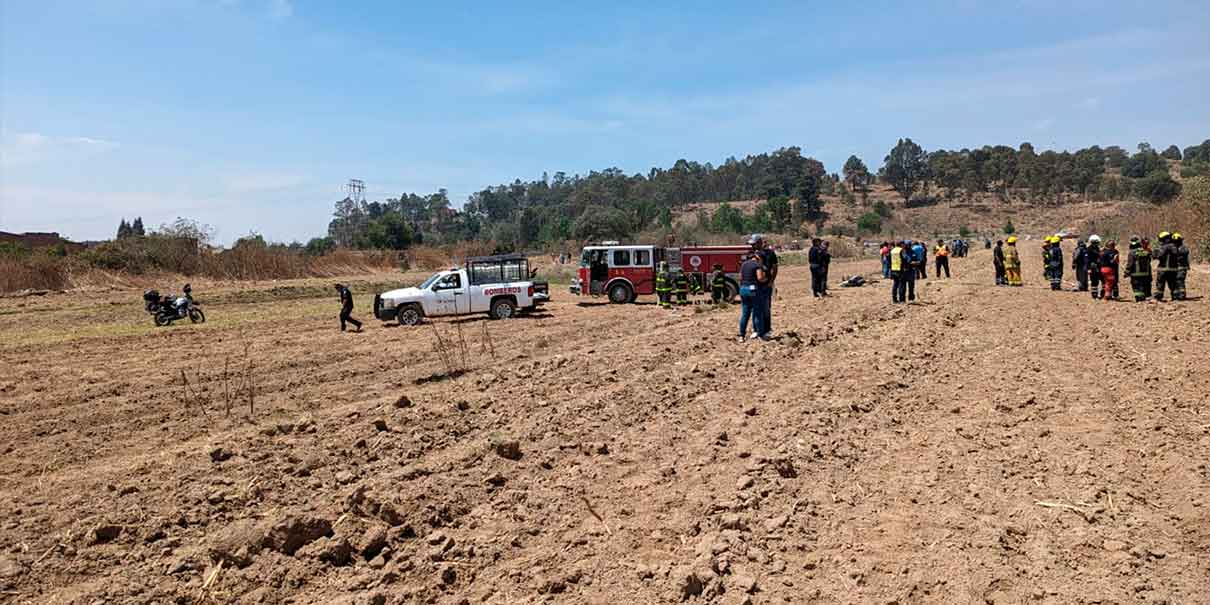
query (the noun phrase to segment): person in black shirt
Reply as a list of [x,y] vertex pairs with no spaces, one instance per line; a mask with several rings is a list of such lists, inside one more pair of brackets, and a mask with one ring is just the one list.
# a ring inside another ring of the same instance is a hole
[[757,336],[763,338],[763,316],[759,291],[761,285],[767,278],[760,260],[756,253],[749,253],[740,267],[740,292],[741,310],[738,341],[742,342],[746,340],[748,323],[752,320],[754,332]]
[[760,261],[765,278],[762,283],[758,283],[757,292],[759,303],[756,311],[762,319],[760,327],[764,330],[757,335],[764,339],[768,339],[772,331],[771,308],[775,282],[778,272],[778,260],[775,251],[768,247],[762,235],[754,233],[749,239],[749,243]]
[[335,286],[341,302],[340,321],[342,332],[346,331],[346,323],[350,323],[354,325],[357,332],[360,332],[362,328],[361,322],[351,317],[351,313],[353,309],[353,302],[351,292],[345,285],[337,283]]
[[822,249],[821,259],[822,263],[822,272],[821,295],[824,296],[828,296],[827,287],[828,289],[828,276],[831,259],[831,255],[828,242],[824,241],[821,245]]
[[808,259],[811,275],[811,288],[813,296],[817,298],[823,296],[825,288],[825,266],[823,257],[826,253],[819,238],[814,238],[808,254]]

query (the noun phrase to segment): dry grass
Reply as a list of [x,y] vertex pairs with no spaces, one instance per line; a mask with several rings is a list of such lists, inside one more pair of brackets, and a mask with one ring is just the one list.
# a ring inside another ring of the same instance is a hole
[[63,290],[71,285],[70,277],[63,259],[37,254],[21,258],[12,258],[0,257],[0,292],[14,292],[22,290]]

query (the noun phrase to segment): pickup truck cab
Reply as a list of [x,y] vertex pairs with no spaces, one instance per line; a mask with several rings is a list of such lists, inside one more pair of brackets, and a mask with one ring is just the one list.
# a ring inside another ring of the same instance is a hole
[[375,295],[373,315],[381,321],[398,320],[401,325],[416,325],[426,317],[452,316],[486,313],[493,319],[507,319],[519,312],[532,311],[549,299],[549,288],[546,282],[532,280],[533,275],[528,268],[528,259],[520,255],[501,255],[497,256],[468,258],[465,267],[457,267],[435,273],[418,286],[401,288]]

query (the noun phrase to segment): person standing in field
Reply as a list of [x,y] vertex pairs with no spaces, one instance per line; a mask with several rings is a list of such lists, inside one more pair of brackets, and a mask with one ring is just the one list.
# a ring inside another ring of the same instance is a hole
[[1101,241],[1099,235],[1094,234],[1089,237],[1087,253],[1087,271],[1089,286],[1091,297],[1095,300],[1101,299],[1103,294],[1102,281],[1100,266],[1102,250],[1100,245]]
[[1049,264],[1049,274],[1051,289],[1057,291],[1061,290],[1064,265],[1063,264],[1063,255],[1061,245],[1061,238],[1057,235],[1050,238],[1051,243],[1047,260]]
[[1023,285],[1021,274],[1021,263],[1019,253],[1016,246],[1017,240],[1016,236],[1009,236],[1006,241],[1007,247],[1004,252],[1004,262],[1006,277],[1006,281],[1009,286],[1019,287]]
[[762,338],[763,319],[760,307],[762,303],[759,293],[759,287],[767,278],[762,264],[755,252],[747,254],[740,268],[740,287],[739,291],[741,306],[738,341],[743,343],[747,338],[747,331],[749,320],[752,320],[755,335]]
[[1135,302],[1143,302],[1150,298],[1152,273],[1150,251],[1143,248],[1139,236],[1133,236],[1130,240],[1126,271],[1130,277],[1133,295]]
[[1073,254],[1073,262],[1072,267],[1075,272],[1077,281],[1077,291],[1088,291],[1088,286],[1087,271],[1088,253],[1085,242],[1080,239]]
[[1004,260],[1003,240],[997,240],[993,252],[993,266],[995,274],[995,286],[1003,286],[1007,285],[1006,274]]
[[758,283],[757,291],[760,298],[760,303],[758,311],[761,315],[761,326],[762,332],[757,335],[768,340],[772,330],[771,306],[778,270],[778,259],[775,251],[768,247],[764,237],[759,234],[753,234],[749,239],[749,243],[761,264],[765,277],[763,282]]
[[339,317],[340,321],[340,327],[342,332],[346,332],[346,323],[351,324],[355,327],[355,332],[361,332],[362,328],[362,323],[351,316],[353,308],[353,301],[351,292],[347,286],[338,283],[334,286],[338,294],[341,305],[341,309]]
[[825,279],[824,274],[825,270],[823,260],[824,249],[821,243],[821,239],[817,237],[812,240],[812,245],[808,252],[808,260],[811,276],[811,289],[813,297],[818,298],[823,296]]
[[1166,231],[1159,234],[1160,245],[1156,256],[1158,261],[1155,294],[1156,300],[1163,301],[1165,288],[1169,289],[1173,299],[1177,300],[1178,287],[1177,282],[1177,275],[1180,263],[1179,259],[1180,255],[1178,247],[1173,243],[1171,234]]
[[721,264],[715,263],[712,268],[711,285],[711,297],[712,303],[716,305],[721,303],[726,297],[727,284],[726,279],[726,275]]
[[822,251],[821,257],[823,277],[821,287],[821,296],[828,296],[828,277],[832,256],[830,252],[830,244],[825,240],[821,245]]
[[1106,244],[1105,248],[1101,253],[1099,265],[1103,284],[1104,293],[1103,300],[1115,300],[1119,299],[1118,283],[1117,285],[1119,270],[1119,254],[1116,248],[1116,242],[1111,240]]
[[884,241],[880,248],[880,255],[882,266],[883,278],[891,278],[891,251],[893,247],[890,243]]
[[936,264],[935,271],[936,277],[940,279],[943,269],[946,278],[950,278],[949,260],[950,250],[943,240],[938,240],[934,251],[935,263]]
[[1178,232],[1172,233],[1172,241],[1177,250],[1177,264],[1176,281],[1175,288],[1172,295],[1174,300],[1186,300],[1186,281],[1188,272],[1190,267],[1189,254],[1189,249],[1185,244],[1182,235]]

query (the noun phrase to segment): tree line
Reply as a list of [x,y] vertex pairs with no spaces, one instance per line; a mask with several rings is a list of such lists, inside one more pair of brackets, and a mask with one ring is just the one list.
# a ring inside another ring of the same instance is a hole
[[[569,240],[627,239],[648,230],[673,231],[673,215],[697,203],[761,200],[750,214],[729,203],[719,204],[712,213],[697,211],[698,227],[715,232],[794,231],[804,222],[818,222],[826,218],[823,196],[838,194],[848,202],[856,193],[865,197],[875,182],[891,186],[909,206],[965,195],[990,194],[1039,202],[1063,203],[1079,196],[1088,199],[1121,199],[1134,197],[1162,204],[1180,193],[1180,183],[1170,175],[1170,163],[1179,162],[1182,177],[1210,174],[1210,140],[1181,150],[1173,144],[1160,152],[1143,142],[1132,155],[1119,146],[1094,146],[1074,151],[1037,151],[1032,144],[986,146],[974,149],[927,151],[907,137],[892,147],[875,173],[856,155],[847,159],[840,174],[829,174],[820,161],[806,156],[795,146],[738,159],[730,157],[717,166],[680,159],[671,168],[652,168],[645,173],[627,174],[616,167],[583,175],[543,174],[540,179],[490,186],[471,194],[461,210],[454,209],[445,189],[429,195],[409,193],[383,201],[355,202],[348,198],[338,201],[326,237],[312,239],[304,249],[317,254],[333,248],[404,249],[421,243],[444,244],[469,240],[494,241],[503,250],[532,249]],[[860,228],[876,231],[891,209],[884,203],[862,217]]]

